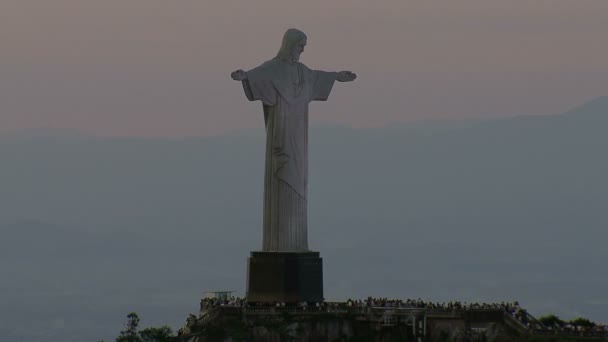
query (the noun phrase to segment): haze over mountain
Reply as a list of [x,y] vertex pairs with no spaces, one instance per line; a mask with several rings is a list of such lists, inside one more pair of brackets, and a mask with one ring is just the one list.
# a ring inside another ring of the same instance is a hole
[[[550,116],[523,116],[509,119],[427,122],[370,129],[325,126],[311,127],[309,219],[310,246],[324,257],[326,299],[331,300],[379,296],[434,300],[492,301],[517,300],[534,314],[555,313],[566,319],[581,315],[597,321],[608,321],[607,231],[608,223],[608,97],[602,97],[562,114]],[[231,289],[243,295],[247,253],[260,247],[261,239],[264,132],[255,130],[220,137],[173,140],[101,139],[80,137],[0,138],[0,212],[2,281],[0,287],[0,341],[56,341],[111,340],[121,328],[127,312],[138,311],[144,325],[181,325],[189,312],[196,312],[202,290]]]

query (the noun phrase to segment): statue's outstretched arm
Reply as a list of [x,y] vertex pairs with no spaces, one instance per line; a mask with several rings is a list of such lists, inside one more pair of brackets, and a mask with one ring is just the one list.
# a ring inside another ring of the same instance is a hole
[[231,75],[232,79],[238,81],[242,81],[247,79],[247,74],[244,70],[240,69],[231,73]]
[[357,77],[358,76],[354,73],[350,71],[341,71],[337,73],[337,75],[336,80],[340,82],[349,82],[354,81]]

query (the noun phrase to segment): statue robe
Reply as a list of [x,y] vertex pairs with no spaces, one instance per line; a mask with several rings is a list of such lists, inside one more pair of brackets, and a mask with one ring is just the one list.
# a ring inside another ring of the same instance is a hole
[[311,101],[326,101],[336,79],[337,73],[312,70],[300,62],[288,63],[278,58],[274,58],[247,72],[247,79],[242,82],[246,96],[251,101],[260,100],[263,104],[263,109],[267,135],[264,192],[263,251],[283,252],[288,251],[308,251],[307,228],[308,141],[308,106]]

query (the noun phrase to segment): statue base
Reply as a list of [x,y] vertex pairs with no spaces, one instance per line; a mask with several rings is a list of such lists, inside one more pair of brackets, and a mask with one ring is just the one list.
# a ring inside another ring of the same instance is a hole
[[247,292],[246,299],[248,303],[273,303],[277,302],[294,303],[309,302],[307,303],[323,302],[323,287],[322,260],[319,256],[319,252],[251,252],[251,256],[248,261],[247,280]]

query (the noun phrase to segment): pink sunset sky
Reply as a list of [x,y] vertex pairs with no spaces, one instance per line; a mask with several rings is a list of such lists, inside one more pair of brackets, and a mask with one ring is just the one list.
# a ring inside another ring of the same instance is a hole
[[311,124],[327,123],[366,127],[421,120],[504,117],[518,115],[557,114],[599,96],[608,95],[608,0],[458,0],[430,1],[308,0],[304,1],[266,0],[102,0],[1,0],[0,13],[0,133],[28,131],[73,131],[100,136],[180,137],[187,136],[216,135],[243,129],[264,127],[260,104],[247,102],[239,83],[229,79],[231,70],[253,68],[276,54],[284,31],[293,26],[308,34],[308,44],[301,61],[312,68],[331,71],[352,70],[360,76],[355,83],[336,84],[328,102],[311,104]]

